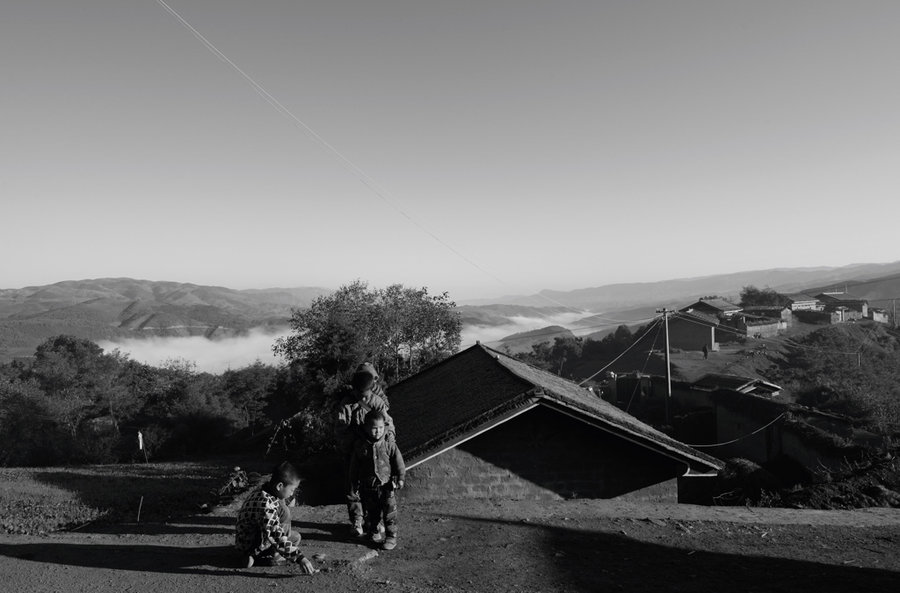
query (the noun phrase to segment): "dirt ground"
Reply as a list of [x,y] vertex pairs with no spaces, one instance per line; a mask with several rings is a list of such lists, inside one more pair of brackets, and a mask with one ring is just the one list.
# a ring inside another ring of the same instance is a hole
[[839,592],[900,590],[900,510],[883,508],[848,511],[827,511],[641,504],[619,501],[581,500],[562,502],[456,502],[449,504],[402,504],[399,546],[387,553],[345,539],[344,508],[336,506],[294,508],[294,526],[304,535],[307,556],[316,555],[320,574],[303,576],[295,565],[266,568],[235,568],[231,544],[236,503],[176,522],[87,526],[77,531],[38,536],[0,536],[0,573],[5,591],[27,592],[167,592],[314,591],[324,593],[351,591],[417,592],[424,591],[523,592],[678,591]]

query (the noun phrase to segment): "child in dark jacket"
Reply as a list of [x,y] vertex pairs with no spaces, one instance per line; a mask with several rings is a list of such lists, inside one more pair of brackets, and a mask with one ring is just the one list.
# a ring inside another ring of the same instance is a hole
[[[385,439],[389,442],[395,441],[395,433],[392,420],[388,414],[388,406],[385,394],[379,383],[379,378],[374,366],[367,362],[360,365],[352,377],[350,387],[343,394],[335,408],[334,415],[335,420],[334,429],[336,442],[345,462],[344,475],[346,476],[356,442],[364,439],[365,414],[375,409],[384,413],[385,431]],[[364,534],[362,505],[358,497],[349,495],[347,503],[348,516],[352,533],[357,537]]]
[[363,508],[364,524],[365,531],[373,542],[380,542],[379,523],[384,520],[385,537],[381,547],[385,550],[395,549],[397,536],[397,505],[395,491],[404,487],[405,467],[402,455],[395,442],[386,440],[385,414],[377,409],[366,413],[363,433],[364,437],[355,443],[350,462],[350,497],[361,500]]

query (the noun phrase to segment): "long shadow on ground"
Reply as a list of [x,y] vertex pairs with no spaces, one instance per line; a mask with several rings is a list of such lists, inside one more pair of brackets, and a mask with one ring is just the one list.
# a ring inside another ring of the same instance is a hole
[[259,569],[247,570],[235,570],[235,551],[229,546],[205,547],[179,547],[175,546],[78,544],[44,542],[23,544],[0,544],[0,554],[11,557],[42,563],[52,563],[73,566],[161,573],[244,576],[268,579],[292,578],[290,574],[267,573]]
[[39,481],[74,492],[80,502],[103,512],[105,521],[136,520],[139,509],[141,518],[146,521],[158,521],[199,511],[201,504],[210,502],[212,498],[211,491],[221,485],[227,473],[224,469],[220,475],[205,475],[201,472],[192,472],[190,467],[179,473],[170,468],[136,465],[128,468],[117,468],[115,472],[105,473],[94,468],[75,468],[63,471],[53,470],[37,472],[33,476]]
[[[549,590],[594,592],[601,591],[622,591],[711,592],[716,591],[774,593],[844,593],[850,591],[893,591],[900,585],[900,573],[888,570],[833,565],[809,561],[693,550],[643,542],[616,533],[575,529],[505,520],[456,516],[453,521],[485,526],[483,548],[471,549],[473,557],[509,554],[517,560],[472,566],[475,572],[492,569],[494,581],[508,584],[518,582],[528,586],[539,584]],[[494,544],[490,541],[492,530],[506,539],[504,544]],[[452,584],[465,588],[466,581]]]
[[234,535],[235,517],[208,515],[193,515],[181,518],[174,522],[163,523],[157,522],[127,523],[103,523],[91,524],[77,530],[79,533],[106,534],[151,535],[183,534],[210,535],[219,534]]

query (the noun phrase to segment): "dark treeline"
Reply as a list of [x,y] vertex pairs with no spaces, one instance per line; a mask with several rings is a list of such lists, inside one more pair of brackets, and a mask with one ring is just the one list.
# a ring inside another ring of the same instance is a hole
[[172,459],[222,450],[229,440],[254,438],[273,424],[273,420],[291,412],[292,374],[289,366],[278,367],[257,363],[216,375],[196,371],[194,363],[175,359],[158,368],[136,362],[116,351],[108,353],[92,342],[69,336],[56,336],[39,345],[32,360],[0,365],[0,465],[7,466],[118,462],[144,458],[137,445],[137,432],[141,431],[147,455],[152,459]]
[[382,384],[394,383],[454,353],[459,348],[461,321],[448,294],[430,295],[427,289],[393,285],[383,289],[369,288],[365,282],[356,281],[329,295],[317,298],[308,309],[295,310],[290,321],[293,334],[275,343],[274,350],[287,362],[275,367],[258,363],[216,375],[196,371],[193,362],[172,359],[159,368],[139,363],[116,351],[108,353],[90,341],[69,336],[52,337],[38,347],[32,360],[0,365],[0,465],[7,466],[117,462],[144,458],[136,443],[139,430],[150,459],[177,459],[227,450],[264,449],[268,443],[301,457],[333,447],[330,410],[340,399],[357,364],[370,360],[383,373]]
[[659,372],[658,365],[647,356],[648,350],[661,347],[654,338],[658,338],[655,325],[641,327],[634,332],[628,327],[622,324],[613,332],[600,339],[574,337],[560,337],[533,345],[531,352],[522,353],[515,355],[518,359],[569,379],[584,379],[614,360],[638,341],[643,342],[634,347],[628,354],[609,366],[608,370],[616,372],[627,372],[635,370],[642,370],[646,372]]

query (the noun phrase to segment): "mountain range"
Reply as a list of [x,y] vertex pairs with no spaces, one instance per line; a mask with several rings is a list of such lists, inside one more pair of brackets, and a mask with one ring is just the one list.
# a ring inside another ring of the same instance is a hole
[[[0,289],[0,362],[33,354],[35,347],[50,336],[68,334],[96,341],[156,337],[203,336],[210,338],[241,336],[253,329],[278,330],[286,327],[292,308],[305,308],[318,296],[329,294],[331,289],[319,287],[281,288],[241,290],[184,283],[117,278],[65,281],[53,284],[15,289]],[[891,299],[900,295],[900,262],[881,264],[862,264],[840,267],[775,269],[645,283],[615,284],[569,291],[546,290],[534,295],[501,297],[493,300],[469,301],[459,307],[466,337],[497,342],[506,336],[520,349],[529,339],[547,333],[534,331],[550,327],[555,335],[566,335],[569,329],[581,335],[600,335],[620,324],[638,325],[660,306],[683,306],[701,296],[714,295],[735,299],[743,286],[769,287],[781,292],[819,292],[829,289],[845,289],[871,301],[872,306],[889,308]],[[480,333],[495,330],[490,339]]]
[[48,337],[60,334],[69,334],[95,341],[157,336],[204,336],[211,338],[239,335],[253,328],[284,328],[290,316],[292,307],[306,307],[318,296],[330,293],[329,289],[313,287],[253,290],[237,290],[221,287],[119,278],[65,281],[49,285],[16,289],[0,289],[0,361],[33,354],[35,347]]

